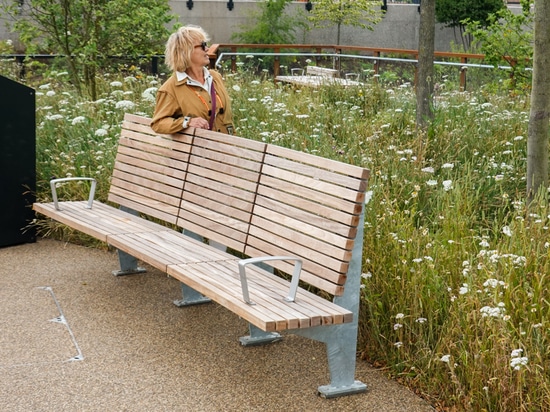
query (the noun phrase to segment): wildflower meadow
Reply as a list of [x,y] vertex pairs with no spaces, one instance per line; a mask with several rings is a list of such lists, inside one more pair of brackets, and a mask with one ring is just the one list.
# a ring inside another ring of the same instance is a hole
[[[434,122],[426,132],[415,131],[415,87],[408,82],[383,81],[365,71],[358,87],[298,88],[274,84],[272,77],[250,73],[242,66],[237,73],[222,70],[233,102],[237,135],[368,167],[372,173],[367,195],[359,355],[418,393],[441,410],[488,411],[550,411],[550,277],[550,213],[545,192],[528,209],[525,198],[526,142],[529,108],[529,94],[500,92],[486,86],[462,93],[443,76],[438,80]],[[48,183],[51,177],[92,176],[99,180],[97,197],[105,202],[123,113],[153,114],[155,94],[163,79],[149,76],[130,66],[123,74],[104,74],[98,81],[100,99],[91,101],[76,95],[65,72],[52,71],[27,82],[36,89],[37,113],[37,201],[50,199]],[[91,242],[50,221],[36,221],[41,235],[79,242]],[[87,187],[70,187],[61,196],[85,199]]]

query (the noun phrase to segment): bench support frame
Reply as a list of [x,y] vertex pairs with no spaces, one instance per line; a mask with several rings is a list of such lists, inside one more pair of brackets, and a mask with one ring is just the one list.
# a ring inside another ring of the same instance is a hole
[[334,303],[353,312],[354,316],[353,322],[331,326],[321,326],[305,329],[298,329],[291,331],[298,335],[322,342],[326,344],[329,369],[331,378],[330,384],[319,386],[318,391],[322,397],[330,398],[359,393],[366,391],[367,387],[364,383],[355,380],[359,306],[360,302],[360,293],[362,266],[362,257],[364,222],[364,207],[360,217],[359,224],[345,287],[343,296],[334,297]]
[[[138,262],[135,257],[117,248],[118,259],[119,257],[120,270],[114,271],[111,273],[115,276],[123,276],[135,274],[146,273],[146,269],[138,266]],[[120,205],[120,210],[124,211],[131,214],[135,216],[139,216],[138,212],[132,209]]]
[[181,286],[182,294],[182,299],[174,300],[173,302],[176,306],[180,307],[196,305],[211,302],[211,299],[203,295],[194,289],[190,287],[184,283],[180,282]]

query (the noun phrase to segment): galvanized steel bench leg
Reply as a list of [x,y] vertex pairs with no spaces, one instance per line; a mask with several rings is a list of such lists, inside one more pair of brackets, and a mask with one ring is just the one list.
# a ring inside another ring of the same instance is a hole
[[367,388],[365,384],[359,381],[355,380],[357,327],[352,324],[334,328],[326,340],[326,345],[329,369],[331,378],[330,384],[319,386],[318,390],[321,396],[329,398],[364,392]]
[[277,341],[281,339],[281,334],[274,332],[266,332],[258,328],[252,324],[249,325],[250,336],[245,336],[238,338],[243,346],[253,346],[266,344],[271,343]]
[[[117,276],[121,276],[133,274],[145,273],[146,269],[139,267],[137,259],[133,256],[118,249],[117,250],[120,266],[120,270],[112,271],[113,275]],[[133,210],[123,206],[121,206],[120,209],[138,217],[139,213]]]
[[364,211],[361,215],[349,269],[344,294],[334,298],[334,303],[353,312],[354,318],[352,322],[338,325],[322,326],[306,329],[297,329],[293,333],[326,343],[328,361],[331,380],[330,384],[318,387],[319,395],[328,398],[354,394],[366,391],[367,386],[359,381],[355,380],[358,322],[360,298],[361,272],[363,239]]

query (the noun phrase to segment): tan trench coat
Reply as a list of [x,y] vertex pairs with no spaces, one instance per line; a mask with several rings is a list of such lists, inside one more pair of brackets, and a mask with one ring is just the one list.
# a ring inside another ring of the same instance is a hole
[[[156,98],[156,106],[151,125],[155,132],[163,134],[172,134],[183,130],[183,117],[201,117],[210,121],[210,112],[212,106],[211,95],[203,87],[187,85],[187,80],[178,81],[174,73],[158,90]],[[233,134],[233,119],[230,99],[221,76],[218,72],[210,70],[217,97],[216,102],[216,115],[213,130],[228,134]]]

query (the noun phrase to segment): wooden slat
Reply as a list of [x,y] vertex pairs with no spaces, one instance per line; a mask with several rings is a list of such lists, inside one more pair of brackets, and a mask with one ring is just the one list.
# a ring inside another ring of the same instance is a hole
[[113,246],[151,265],[164,272],[167,272],[167,266],[177,264],[188,264],[224,260],[238,260],[235,256],[230,255],[175,231],[166,229],[165,231],[131,233],[112,235],[107,237],[107,242]]
[[[289,255],[301,257],[304,259],[303,269],[310,272],[314,273],[318,276],[336,283],[342,282],[342,274],[345,274],[348,267],[347,263],[342,260],[342,256],[350,257],[343,255],[332,257],[316,250],[305,243],[305,245],[297,243],[279,236],[269,230],[277,231],[277,227],[272,224],[265,226],[265,229],[260,226],[252,226],[249,233],[248,244],[250,248],[254,248],[262,251],[263,256],[274,255]],[[289,272],[281,267],[280,269],[288,273]],[[248,255],[248,248],[244,251]]]
[[[172,187],[159,184],[153,185],[147,185],[140,181],[136,184],[137,177],[130,175],[126,175],[117,171],[112,175],[112,181],[111,192],[120,194],[123,192],[133,193],[141,197],[149,199],[154,199],[159,202],[178,207],[180,202],[180,197],[177,196],[180,191]],[[151,187],[155,187],[158,186],[160,190],[156,191]],[[127,178],[128,180],[120,179],[122,178]]]
[[159,202],[155,202],[153,198],[144,203],[144,198],[139,198],[139,199],[128,192],[122,192],[118,195],[113,187],[109,195],[109,201],[129,208],[140,212],[141,213],[154,217],[174,225],[177,223],[177,210],[169,207],[165,204],[162,204],[163,208],[159,208]]
[[[136,185],[144,187],[154,191],[158,188],[159,191],[177,198],[181,198],[183,180],[177,179],[170,176],[162,175],[157,173],[149,172],[132,165],[119,165],[113,172],[116,182],[130,182]],[[120,184],[124,187],[124,183]]]
[[[163,174],[169,174],[173,177],[183,179],[185,176],[185,171],[187,167],[187,154],[182,154],[182,159],[172,159],[168,157],[150,153],[145,153],[140,150],[126,146],[119,146],[116,160],[122,164],[140,164],[152,171]],[[137,159],[141,159],[140,163]]]
[[[272,177],[275,183],[275,187],[280,187],[283,182],[292,183],[281,187],[281,189],[285,189],[295,194],[300,194],[305,197],[336,208],[340,205],[354,205],[361,202],[357,195],[357,191],[317,178],[300,174],[295,170],[288,170],[282,169],[266,164],[262,171],[265,176]],[[328,172],[324,172],[323,178],[331,177]],[[342,199],[352,201],[355,203],[346,202],[342,202]],[[269,181],[266,180],[265,186],[270,186]],[[329,194],[329,198],[324,196]]]
[[353,316],[350,312],[302,289],[298,291],[296,302],[286,302],[282,299],[287,295],[289,285],[285,280],[254,267],[247,268],[250,296],[255,305],[249,305],[243,302],[240,282],[236,262],[226,261],[220,261],[211,263],[169,266],[168,273],[172,276],[189,285],[232,311],[261,329],[267,331],[272,331],[333,324],[352,321]]
[[266,144],[238,137],[205,131],[197,130],[190,156],[179,216],[178,225],[209,239],[214,240],[238,251],[243,251],[249,226]]
[[[313,177],[317,174],[314,167],[334,172],[333,179],[338,179],[334,183],[343,178],[344,182],[343,185],[346,186],[348,181],[345,176],[360,180],[363,183],[356,189],[360,192],[366,190],[366,185],[370,174],[369,170],[356,166],[340,162],[335,160],[324,158],[282,147],[270,144],[266,147],[266,152],[272,160],[278,159],[281,163],[285,158],[304,165],[315,166],[309,170]],[[266,164],[270,161],[266,159]],[[354,187],[353,185],[348,187]]]
[[55,209],[53,203],[36,203],[32,206],[34,210],[57,221],[96,238],[106,243],[108,235],[115,234],[165,230],[164,226],[146,220],[97,201],[94,202],[91,210],[86,208],[87,202],[83,201],[68,201],[59,203],[61,210],[59,211]]
[[208,281],[220,275],[218,270],[210,267],[211,265],[206,264],[202,265],[185,265],[181,266],[175,265],[168,267],[167,273],[223,306],[265,331],[277,331],[277,324],[284,322],[283,318],[275,319],[267,314],[263,313],[256,308],[236,299],[234,294],[227,290],[221,285],[209,284]]
[[123,123],[119,145],[119,150],[116,157],[108,200],[134,210],[165,221],[172,224],[176,224],[189,157],[193,137],[186,134],[177,134],[170,136],[156,134],[149,126],[151,120],[144,117],[132,115],[126,115]]

